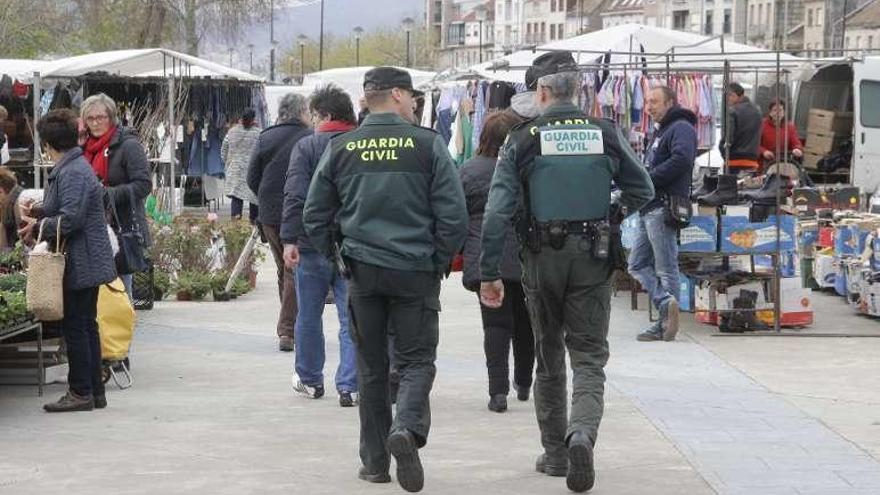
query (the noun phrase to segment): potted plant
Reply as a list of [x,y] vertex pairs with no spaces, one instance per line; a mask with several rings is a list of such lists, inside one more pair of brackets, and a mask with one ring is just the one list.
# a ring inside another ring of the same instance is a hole
[[170,291],[172,287],[172,282],[167,272],[155,270],[154,273],[153,287],[154,293],[154,300],[159,301],[163,300]]
[[189,301],[193,300],[198,301],[203,300],[204,298],[211,289],[211,276],[204,272],[192,271],[187,270],[178,274],[178,278],[175,284],[175,288],[177,292],[177,301]]
[[226,285],[230,274],[224,270],[215,272],[212,276],[211,281],[212,293],[214,301],[229,301],[231,294],[225,291]]

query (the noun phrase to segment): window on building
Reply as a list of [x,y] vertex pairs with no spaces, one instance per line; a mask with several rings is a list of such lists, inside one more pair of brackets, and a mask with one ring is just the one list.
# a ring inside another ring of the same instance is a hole
[[673,11],[673,29],[678,30],[686,30],[688,26],[688,16],[689,12],[685,10],[679,11]]
[[854,48],[858,49],[861,48],[861,36],[856,36],[855,40],[855,44]]
[[873,48],[873,36],[868,36],[867,39],[867,43],[866,48],[871,49]]
[[724,34],[732,34],[732,10],[728,8],[729,9],[724,9],[723,16],[724,14],[723,21],[723,25],[722,29]]
[[556,38],[556,26],[555,24],[551,24],[550,27],[550,40],[555,40]]
[[758,15],[757,24],[760,25],[765,25],[764,12],[764,6],[765,5],[761,4],[758,7]]
[[861,122],[864,127],[876,128],[880,128],[880,81],[864,80],[860,84],[860,91],[861,95],[860,102],[860,106]]
[[848,35],[845,39],[845,49],[849,49],[850,47],[850,38]]
[[807,27],[813,27],[814,22],[813,17],[814,12],[812,8],[808,9],[807,10]]
[[820,27],[824,25],[823,8],[819,6],[816,10],[815,18],[815,25]]
[[754,26],[755,24],[755,6],[753,3],[751,6],[750,4],[749,15],[749,25]]
[[557,4],[556,0],[551,0],[550,4],[550,8],[551,12],[556,12],[556,8]]
[[705,19],[705,23],[703,33],[706,35],[713,35],[713,11],[708,11],[704,14],[706,15]]

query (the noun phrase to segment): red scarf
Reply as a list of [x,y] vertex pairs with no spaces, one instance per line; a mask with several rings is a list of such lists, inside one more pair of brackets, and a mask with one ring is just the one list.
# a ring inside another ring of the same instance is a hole
[[109,178],[109,169],[108,150],[110,142],[117,132],[117,128],[115,126],[99,138],[89,136],[84,144],[83,149],[85,158],[91,163],[92,167],[96,174],[103,183],[107,185]]
[[356,127],[355,125],[344,121],[329,121],[318,126],[318,132],[346,132],[352,130]]

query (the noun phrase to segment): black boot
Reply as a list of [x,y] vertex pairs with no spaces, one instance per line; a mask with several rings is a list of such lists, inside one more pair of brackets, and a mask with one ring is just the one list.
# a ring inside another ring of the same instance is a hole
[[507,396],[504,394],[496,394],[491,396],[488,405],[488,409],[494,412],[501,413],[507,411],[508,407],[507,400]]
[[717,177],[718,183],[716,190],[706,195],[701,196],[697,198],[698,203],[705,206],[717,206],[737,204],[737,175],[720,175]]
[[699,197],[706,195],[716,190],[718,185],[718,175],[704,175],[702,179],[702,185],[697,190],[693,192],[691,196],[692,200],[694,200]]
[[764,184],[760,189],[743,192],[742,197],[747,200],[759,205],[766,206],[776,206],[777,193],[779,190],[779,197],[784,199],[789,196],[791,191],[790,186],[791,184],[788,178],[777,175],[771,175],[765,180]]

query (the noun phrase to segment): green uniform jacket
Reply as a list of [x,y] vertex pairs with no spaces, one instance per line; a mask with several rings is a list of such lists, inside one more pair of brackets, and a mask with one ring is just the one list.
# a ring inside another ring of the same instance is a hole
[[[522,188],[520,170],[534,157],[522,156],[523,152],[517,149],[517,143],[524,141],[518,133],[529,133],[530,120],[512,129],[500,153],[490,189],[483,226],[481,265],[481,276],[483,281],[492,281],[500,279],[499,265],[503,250],[504,240],[514,215],[521,204]],[[610,160],[612,179],[622,192],[619,203],[633,211],[637,211],[654,197],[654,189],[650,177],[613,122],[603,119],[589,118],[573,104],[566,103],[552,106],[538,119],[552,119],[558,115],[561,125],[572,124],[565,120],[574,117],[585,119],[602,130],[604,153]],[[597,197],[593,200],[606,203],[605,212],[610,201],[610,190],[608,196]]]
[[343,254],[361,262],[386,268],[411,271],[446,272],[453,255],[459,250],[466,236],[468,218],[463,190],[453,161],[441,136],[431,130],[412,125],[396,115],[387,113],[369,115],[359,129],[334,137],[320,159],[308,193],[304,209],[304,228],[315,248],[329,257],[332,252],[331,226],[338,222],[343,239]]

